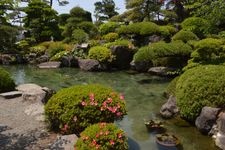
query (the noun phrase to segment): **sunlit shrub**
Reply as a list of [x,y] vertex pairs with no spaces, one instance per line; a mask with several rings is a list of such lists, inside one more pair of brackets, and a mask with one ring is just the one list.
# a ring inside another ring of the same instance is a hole
[[128,150],[128,144],[127,139],[123,130],[119,129],[118,127],[111,123],[97,123],[99,124],[90,125],[92,126],[86,128],[81,134],[81,136],[78,140],[75,145],[75,149],[78,150],[86,150],[84,149],[90,150],[88,149],[93,150],[97,149],[102,150]]
[[105,86],[92,84],[93,85],[85,85],[75,86],[68,88],[63,89],[59,91],[49,100],[45,106],[45,113],[46,117],[49,122],[52,129],[56,130],[60,130],[65,133],[79,133],[89,126],[95,123],[102,122],[114,122],[115,120],[122,119],[126,113],[124,97],[111,89]]
[[92,59],[98,60],[100,62],[111,62],[113,58],[113,56],[110,50],[110,49],[107,48],[102,46],[96,46],[94,47],[93,47],[89,50],[88,55],[89,58]]
[[112,33],[109,33],[103,36],[103,39],[107,41],[108,42],[113,42],[119,38],[119,35],[116,33],[110,32]]
[[198,38],[194,33],[190,31],[180,30],[179,32],[175,34],[172,38],[173,41],[180,40],[186,43],[189,41],[194,40],[198,40]]
[[176,92],[175,92],[177,100],[178,108],[179,106],[181,116],[185,118],[190,121],[194,121],[199,114],[200,114],[201,110],[204,106],[215,107],[219,107],[223,108],[225,105],[225,101],[224,97],[225,93],[225,66],[215,65],[207,65],[203,66],[195,67],[186,71],[182,74],[177,82],[176,88]]

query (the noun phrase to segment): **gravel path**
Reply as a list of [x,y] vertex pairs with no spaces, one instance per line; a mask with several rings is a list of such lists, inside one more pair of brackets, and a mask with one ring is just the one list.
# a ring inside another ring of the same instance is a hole
[[21,97],[17,98],[9,99],[0,98],[0,150],[40,150],[49,149],[49,146],[50,148],[52,142],[56,140],[57,135],[56,134],[47,132],[46,124],[42,121],[40,121],[36,120],[34,116],[30,115],[28,115],[24,112],[27,108],[28,107],[32,105],[27,102],[24,102]]

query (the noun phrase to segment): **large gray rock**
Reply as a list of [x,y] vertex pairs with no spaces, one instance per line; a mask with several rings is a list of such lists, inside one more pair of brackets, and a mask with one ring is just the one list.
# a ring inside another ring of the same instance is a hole
[[153,67],[149,68],[148,73],[153,74],[151,75],[165,76],[173,76],[175,75],[171,72],[175,72],[177,70],[174,68],[165,67],[161,66],[162,67]]
[[196,127],[204,134],[208,134],[212,127],[216,122],[217,116],[219,112],[220,109],[218,108],[214,108],[205,106],[204,108],[203,106],[201,113],[199,117],[198,116],[195,122]]
[[55,61],[51,61],[49,62],[45,62],[38,65],[39,68],[44,69],[58,68],[60,67],[61,63],[62,62]]
[[216,135],[215,136],[215,144],[222,149],[225,150],[225,112],[221,112],[219,115],[217,122],[218,131]]
[[78,67],[78,59],[73,56],[64,56],[59,60],[61,61],[61,65],[64,67]]
[[80,59],[78,60],[78,64],[80,68],[81,69],[87,71],[104,71],[108,69],[107,65],[101,64],[100,65],[99,61],[92,59]]
[[225,135],[225,112],[221,112],[219,115],[217,122],[219,132],[220,132]]
[[128,69],[130,66],[130,62],[131,62],[133,58],[133,53],[134,55],[133,51],[126,46],[113,46],[110,48],[113,55],[116,56],[114,61],[112,63],[112,67],[114,67],[120,69]]
[[20,91],[10,91],[12,92],[1,93],[0,96],[5,98],[8,99],[9,99],[21,96],[22,94],[22,92]]
[[78,138],[75,134],[70,134],[72,135],[67,135],[59,136],[55,142],[51,145],[51,149],[60,150],[74,150],[74,146]]
[[178,108],[176,104],[176,99],[175,97],[171,95],[165,104],[163,104],[160,110],[160,115],[161,113],[162,117],[167,118],[171,118],[178,114],[179,112]]
[[130,64],[131,68],[132,69],[136,70],[140,72],[147,72],[148,70],[152,65],[152,63],[150,62],[144,61],[136,62],[132,61]]
[[33,103],[38,103],[36,102],[43,104],[41,103],[46,103],[51,96],[55,93],[54,91],[45,87],[42,87],[38,85],[34,84],[22,84],[16,87],[17,90],[22,92],[22,96],[24,101],[27,101]]

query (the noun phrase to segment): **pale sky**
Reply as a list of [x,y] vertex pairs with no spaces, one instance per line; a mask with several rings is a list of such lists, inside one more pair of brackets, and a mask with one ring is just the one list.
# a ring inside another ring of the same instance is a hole
[[[78,6],[84,9],[85,10],[90,11],[92,14],[93,16],[94,8],[95,10],[94,3],[97,1],[102,1],[100,0],[68,0],[69,2],[70,3],[65,6],[59,6],[57,2],[56,1],[53,3],[53,7],[59,14],[64,13],[69,13],[70,9],[74,7]],[[114,0],[115,3],[117,8],[119,8],[118,12],[121,13],[125,11],[125,3],[124,5],[125,1],[123,0]]]

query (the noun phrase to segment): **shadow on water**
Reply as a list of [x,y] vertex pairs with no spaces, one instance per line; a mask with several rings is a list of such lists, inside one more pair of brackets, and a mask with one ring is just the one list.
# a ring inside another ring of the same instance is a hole
[[129,136],[128,140],[129,150],[141,150],[141,149],[138,143],[131,138]]

